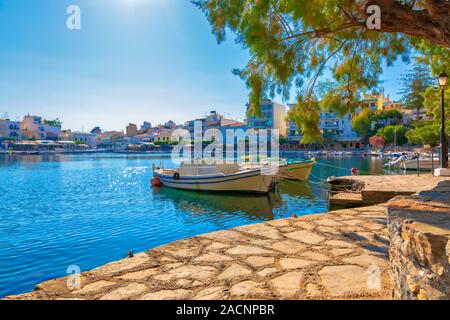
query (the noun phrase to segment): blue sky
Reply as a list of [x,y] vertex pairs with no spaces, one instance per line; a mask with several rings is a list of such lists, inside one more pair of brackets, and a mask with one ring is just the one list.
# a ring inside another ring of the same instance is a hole
[[[203,115],[211,109],[239,120],[243,120],[248,92],[243,81],[231,73],[231,69],[244,66],[248,58],[247,52],[234,42],[230,34],[226,42],[218,45],[203,14],[187,0],[0,0],[0,114],[7,112],[12,119],[20,118],[27,113],[41,115],[49,119],[57,117],[63,121],[63,127],[78,130],[88,130],[97,125],[105,129],[122,129],[130,122],[141,124],[145,120],[157,125],[170,119],[180,123]],[[406,66],[399,62],[394,67],[386,68],[383,77],[386,93],[397,99],[398,79]],[[73,3],[79,5],[82,13],[82,29],[70,31],[66,27],[66,8]]]

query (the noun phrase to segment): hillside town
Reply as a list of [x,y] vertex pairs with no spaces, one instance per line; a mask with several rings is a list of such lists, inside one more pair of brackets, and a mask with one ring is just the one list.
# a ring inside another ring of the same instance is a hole
[[[290,104],[285,105],[269,100],[261,101],[262,117],[251,116],[243,122],[226,118],[221,114],[215,111],[204,117],[188,121],[183,124],[178,124],[171,120],[165,123],[153,126],[151,122],[145,121],[140,125],[129,123],[124,130],[116,131],[107,131],[98,126],[87,132],[79,132],[64,128],[60,119],[48,120],[40,116],[26,114],[21,121],[12,121],[5,116],[0,119],[0,141],[3,151],[22,153],[46,152],[89,152],[98,151],[131,152],[164,151],[170,150],[175,142],[170,140],[175,129],[186,129],[193,134],[195,121],[201,121],[203,130],[218,129],[225,135],[225,129],[256,129],[279,130],[282,150],[296,150],[300,148],[309,148],[333,150],[361,150],[369,148],[366,140],[352,126],[353,113],[341,116],[336,112],[328,112],[324,111],[320,113],[319,127],[323,136],[323,143],[307,146],[301,146],[303,137],[300,130],[296,124],[288,120],[287,112],[296,105]],[[401,102],[391,101],[390,96],[384,97],[379,93],[365,94],[360,108],[374,112],[387,112],[391,110],[397,110],[401,119],[385,119],[377,125],[381,127],[393,124],[401,124],[406,125],[416,119],[426,120],[427,114],[425,109],[420,110],[419,114],[414,110],[405,109]]]

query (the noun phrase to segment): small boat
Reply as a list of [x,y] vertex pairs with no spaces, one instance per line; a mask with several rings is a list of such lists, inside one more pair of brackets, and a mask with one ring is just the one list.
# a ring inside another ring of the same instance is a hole
[[309,177],[313,167],[316,163],[316,161],[314,160],[306,160],[302,161],[288,161],[287,167],[281,172],[281,174],[282,178],[290,180],[294,180],[307,181]]
[[275,175],[277,179],[297,180],[302,181],[307,181],[309,177],[313,167],[316,163],[315,159],[309,160],[289,160],[281,158],[277,159],[268,158],[258,163],[247,163],[242,166],[242,168],[251,169],[258,168],[262,165],[274,168],[273,174]]
[[267,194],[273,187],[275,176],[267,173],[264,169],[271,169],[266,166],[251,169],[241,168],[238,163],[226,164],[199,164],[182,162],[179,169],[169,169],[153,168],[154,177],[159,179],[162,185],[173,188],[185,190],[200,191],[210,191],[256,193]]

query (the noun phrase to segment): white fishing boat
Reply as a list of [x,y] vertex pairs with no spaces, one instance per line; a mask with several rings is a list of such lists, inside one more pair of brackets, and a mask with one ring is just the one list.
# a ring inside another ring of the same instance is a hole
[[415,159],[408,160],[403,162],[401,166],[402,166],[403,169],[408,170],[417,170],[418,166],[420,170],[431,170],[434,168],[438,168],[440,163],[439,159],[438,157],[434,158],[424,157],[423,158],[419,158],[419,160]]
[[165,186],[178,189],[197,191],[212,191],[233,192],[256,193],[266,194],[271,190],[274,182],[275,176],[270,174],[270,167],[264,166],[251,169],[241,168],[238,163],[228,164],[209,164],[181,163],[180,169],[164,169],[153,167],[154,179],[151,184],[155,185],[159,183]]

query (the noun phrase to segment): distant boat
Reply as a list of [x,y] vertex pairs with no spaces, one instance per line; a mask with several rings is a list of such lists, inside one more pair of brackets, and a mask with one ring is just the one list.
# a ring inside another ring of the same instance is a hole
[[162,185],[173,188],[185,190],[200,191],[210,191],[254,193],[267,194],[272,189],[275,178],[275,176],[263,171],[271,168],[267,166],[263,166],[252,169],[241,168],[238,163],[228,164],[207,164],[181,163],[180,169],[164,169],[153,167],[154,177],[159,179]]

